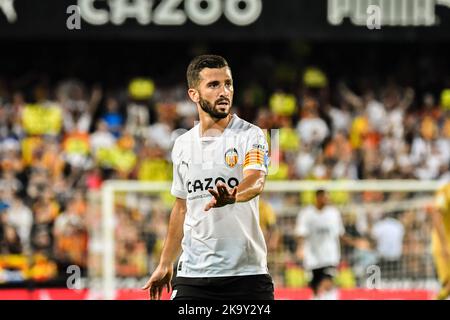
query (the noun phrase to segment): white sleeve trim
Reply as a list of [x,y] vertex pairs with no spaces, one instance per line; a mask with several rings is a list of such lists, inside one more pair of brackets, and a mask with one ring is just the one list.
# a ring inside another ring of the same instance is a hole
[[185,199],[186,199],[187,196],[186,192],[172,188],[171,189],[171,194],[176,197],[178,198]]
[[259,165],[253,164],[255,165],[248,165],[243,168],[243,171],[249,170],[249,169],[253,170],[257,170],[262,171],[267,175],[268,173],[267,168],[263,165]]

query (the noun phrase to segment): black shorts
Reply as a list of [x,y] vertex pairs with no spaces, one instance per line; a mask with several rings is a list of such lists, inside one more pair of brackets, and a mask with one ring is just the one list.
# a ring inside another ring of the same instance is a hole
[[210,277],[198,278],[174,277],[172,284],[173,290],[171,300],[274,300],[274,288],[272,279],[269,274],[263,274],[261,275],[238,276],[226,277]]
[[333,280],[337,272],[336,267],[332,266],[327,266],[329,267],[325,267],[312,270],[312,278],[309,285],[312,290],[316,291],[319,285],[324,279],[328,279]]

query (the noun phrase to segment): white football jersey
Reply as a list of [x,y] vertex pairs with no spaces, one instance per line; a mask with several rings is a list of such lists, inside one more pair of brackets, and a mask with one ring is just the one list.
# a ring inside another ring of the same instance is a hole
[[304,237],[304,266],[307,270],[311,270],[325,267],[338,266],[340,259],[340,238],[345,232],[340,213],[334,206],[326,206],[319,211],[315,206],[309,206],[301,210],[297,218],[296,233],[299,236]]
[[199,123],[176,140],[172,151],[173,171],[173,180],[171,193],[178,198],[186,199],[187,210],[184,225],[184,236],[182,242],[182,253],[177,268],[177,275],[185,277],[216,277],[262,274],[268,274],[266,245],[259,223],[259,196],[251,200],[204,211],[204,208],[213,196],[208,192],[208,188],[215,188],[216,182],[223,181],[230,189],[236,186],[243,180],[243,170],[254,169],[264,171],[267,175],[268,165],[268,146],[263,130],[233,115],[231,120],[224,132],[219,137],[200,137],[200,128]]

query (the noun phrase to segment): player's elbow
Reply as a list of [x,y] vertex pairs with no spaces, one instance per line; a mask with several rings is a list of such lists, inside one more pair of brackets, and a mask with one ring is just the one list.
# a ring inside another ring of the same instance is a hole
[[258,178],[255,183],[254,186],[255,197],[256,196],[258,196],[263,192],[264,188],[264,178]]
[[260,172],[256,180],[255,184],[255,188],[257,192],[258,195],[262,193],[264,189],[265,183],[265,175],[261,172]]
[[185,199],[177,198],[176,200],[173,208],[173,212],[175,212],[178,214],[185,215],[185,214],[187,211],[186,201]]

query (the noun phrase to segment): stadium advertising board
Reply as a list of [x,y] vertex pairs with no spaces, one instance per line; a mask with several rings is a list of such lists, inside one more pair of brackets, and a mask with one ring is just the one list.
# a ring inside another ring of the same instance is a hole
[[262,38],[272,39],[281,38],[334,39],[365,39],[369,40],[398,39],[448,39],[450,35],[447,31],[450,26],[450,0],[326,0],[321,1],[309,0],[294,1],[288,0],[271,1],[267,0],[78,0],[53,0],[39,1],[17,0],[0,0],[0,37],[87,38],[91,37],[110,38],[114,37],[148,39],[158,38],[162,39],[213,38]]
[[[98,292],[92,291],[88,289],[74,290],[63,288],[42,288],[33,290],[21,289],[0,289],[0,300],[94,300],[99,299]],[[397,290],[378,290],[356,289],[339,290],[339,296],[340,300],[431,300],[434,292],[422,289],[412,290],[405,289]],[[312,293],[310,289],[304,288],[299,289],[285,288],[275,289],[275,300],[308,300],[312,298]],[[148,292],[140,290],[124,289],[116,290],[114,300],[148,300]],[[162,300],[170,300],[170,294],[165,291],[162,292]]]

